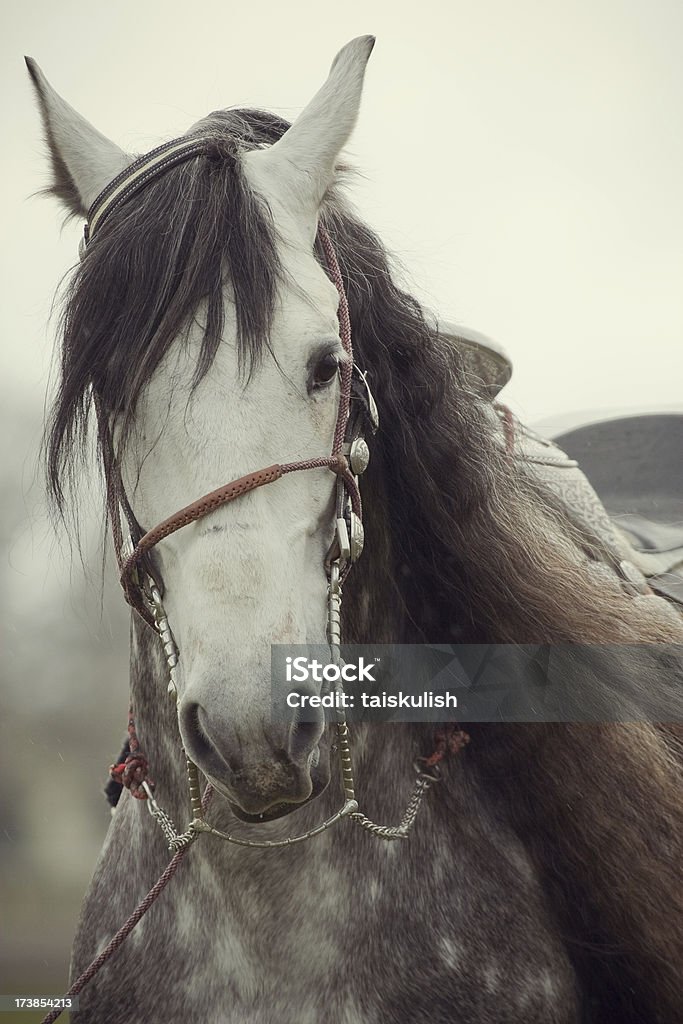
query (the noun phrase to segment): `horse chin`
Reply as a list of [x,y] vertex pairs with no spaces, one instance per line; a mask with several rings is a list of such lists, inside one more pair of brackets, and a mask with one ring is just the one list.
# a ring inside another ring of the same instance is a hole
[[246,823],[253,824],[263,824],[283,818],[295,812],[313,801],[319,794],[313,791],[307,799],[299,803],[293,803],[285,802],[273,805],[263,812],[258,814],[249,813],[245,811],[232,801],[230,804],[230,808],[234,815],[240,820]]
[[247,811],[236,802],[234,793],[223,783],[208,776],[209,780],[216,791],[220,793],[226,800],[234,816],[245,823],[257,825],[264,824],[286,817],[306,806],[322,794],[329,784],[330,776],[329,768],[323,769],[319,766],[311,771],[312,788],[310,793],[303,801],[284,801],[271,804],[261,812],[255,813]]

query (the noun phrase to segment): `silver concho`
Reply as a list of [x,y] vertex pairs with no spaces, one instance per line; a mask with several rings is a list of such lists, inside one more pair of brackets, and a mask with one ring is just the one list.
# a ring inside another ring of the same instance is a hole
[[369,463],[370,457],[370,452],[367,444],[362,437],[358,437],[351,444],[349,455],[349,462],[352,472],[357,475],[361,475],[366,469]]

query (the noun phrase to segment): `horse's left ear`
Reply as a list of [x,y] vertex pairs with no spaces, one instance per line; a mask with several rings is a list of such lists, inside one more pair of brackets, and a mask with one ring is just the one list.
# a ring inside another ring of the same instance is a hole
[[85,216],[93,201],[106,185],[134,159],[103,135],[61,98],[48,82],[38,65],[32,58],[26,57],[25,61],[35,89],[41,113],[46,141],[52,165],[52,180],[48,191],[62,201],[72,215]]
[[319,205],[326,190],[333,180],[335,164],[341,150],[348,140],[357,120],[366,66],[376,39],[368,35],[353,39],[337,54],[326,81],[288,131],[269,149],[252,151],[243,158],[252,182],[268,197],[275,195],[290,211],[303,218],[307,232],[314,237]]

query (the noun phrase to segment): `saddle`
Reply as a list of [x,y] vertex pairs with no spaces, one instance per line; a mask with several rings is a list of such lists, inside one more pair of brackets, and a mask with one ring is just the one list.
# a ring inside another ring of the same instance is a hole
[[[603,568],[615,574],[624,588],[634,595],[656,593],[683,610],[683,408],[665,413],[597,413],[563,417],[554,423],[545,424],[542,434],[515,420],[515,456],[521,465],[553,494],[572,523],[593,541],[603,557]],[[440,321],[439,331],[456,345],[480,393],[491,400],[491,413],[499,419],[501,443],[505,443],[502,419],[509,413],[493,402],[512,375],[512,362],[503,347],[476,331]]]
[[655,592],[683,607],[683,411],[668,413],[635,413],[597,417],[587,416],[568,429],[566,425],[554,434],[553,439],[580,464],[590,482],[589,486],[609,517],[612,530],[622,548],[630,548],[630,560]]

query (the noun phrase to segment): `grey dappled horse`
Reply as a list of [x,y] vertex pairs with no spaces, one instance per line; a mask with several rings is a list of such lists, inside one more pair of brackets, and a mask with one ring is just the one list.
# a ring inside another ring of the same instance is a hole
[[[325,228],[336,253],[349,305],[355,359],[373,385],[381,422],[362,481],[366,550],[345,584],[341,631],[348,642],[582,643],[571,685],[627,689],[629,700],[681,681],[680,624],[659,597],[636,591],[603,565],[604,549],[515,453],[514,423],[506,431],[451,341],[432,326],[415,300],[396,287],[382,242],[348,209],[337,161],[355,122],[371,39],[362,36],[339,52],[327,81],[293,126],[261,110],[219,110],[188,131],[194,155],[149,176],[93,231],[68,295],[62,346],[62,377],[47,436],[51,490],[60,507],[95,402],[106,476],[118,475],[133,519],[149,528],[196,498],[264,465],[330,456],[348,360],[337,319],[339,298],[320,242]],[[674,731],[636,720],[629,724],[471,724],[468,748],[443,762],[443,779],[428,792],[409,840],[387,844],[343,821],[310,841],[285,849],[245,849],[205,836],[192,847],[169,887],[81,997],[78,1024],[269,1022],[531,1024],[681,1020],[682,998],[680,749]],[[268,713],[270,643],[325,642],[326,555],[333,541],[335,476],[323,468],[284,477],[217,508],[154,546],[149,568],[163,580],[165,609],[180,651],[172,697],[167,696],[168,670],[159,638],[136,613],[131,631],[131,689],[138,736],[151,761],[157,796],[176,823],[188,818],[183,746],[215,789],[210,815],[217,828],[271,840],[312,829],[339,806],[340,778],[329,726],[275,726]],[[170,854],[144,803],[123,794],[85,900],[73,953],[74,977],[94,957],[163,870]],[[52,191],[76,216],[84,216],[113,179],[126,182],[134,159],[100,134],[54,92],[34,62],[30,62],[52,164]],[[433,726],[360,724],[350,731],[358,803],[375,820],[397,821],[411,793],[414,760],[434,749]],[[645,654],[634,663],[599,646],[642,642]]]

